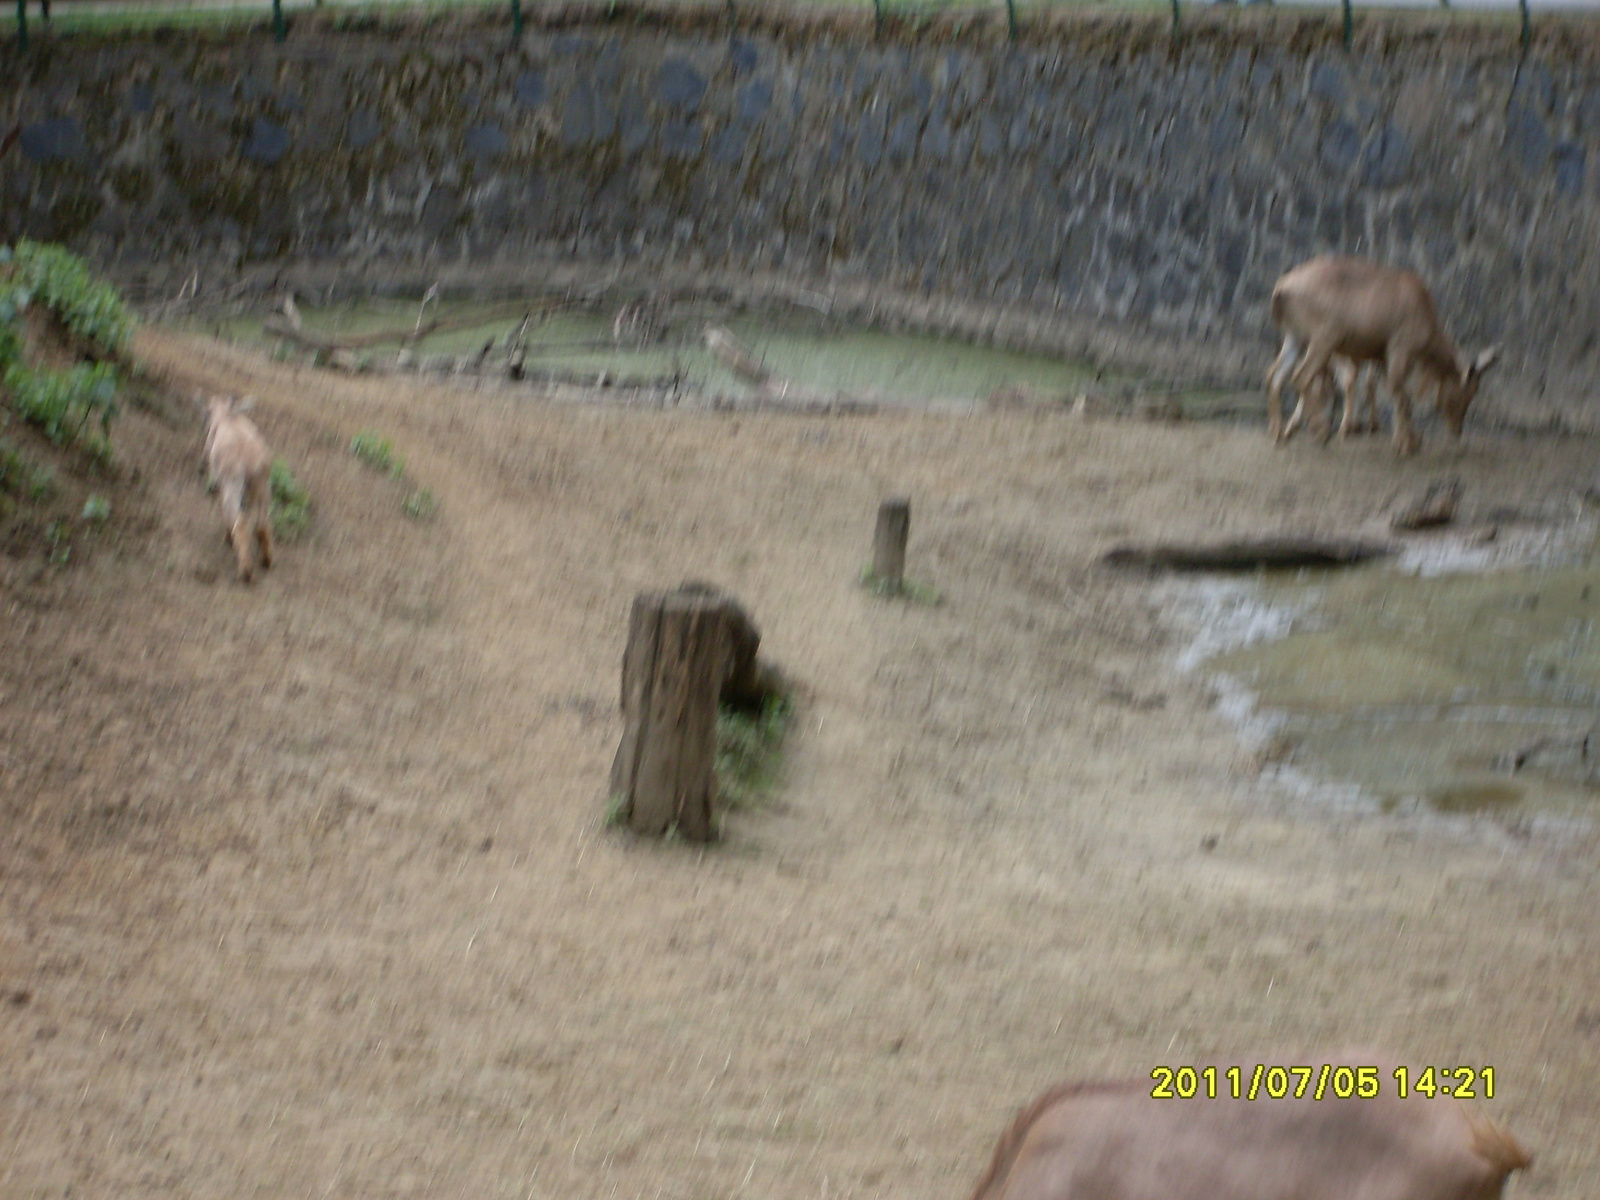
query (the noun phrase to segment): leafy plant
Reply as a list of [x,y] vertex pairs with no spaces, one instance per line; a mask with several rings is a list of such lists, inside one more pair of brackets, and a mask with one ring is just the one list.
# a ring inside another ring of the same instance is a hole
[[608,798],[604,816],[604,825],[608,828],[620,827],[626,824],[629,814],[629,807],[626,795],[619,793],[612,793]]
[[53,473],[47,468],[37,467],[8,442],[0,441],[0,491],[22,496],[34,501],[41,501],[49,498],[55,487]]
[[[18,241],[11,256],[12,296],[19,314],[35,301],[49,307],[67,328],[106,355],[119,355],[131,339],[133,324],[116,290],[110,284],[94,279],[84,261],[61,246],[24,240]],[[0,321],[8,318],[0,306]]]
[[61,247],[23,240],[0,254],[0,381],[20,416],[36,424],[58,445],[73,442],[83,434],[91,419],[98,418],[100,435],[89,442],[90,452],[100,458],[109,457],[110,424],[120,411],[117,401],[118,373],[110,362],[79,364],[62,371],[36,369],[24,361],[24,327],[29,309],[40,305],[95,354],[113,357],[125,350],[133,325],[114,287],[94,279],[83,261]]
[[116,396],[116,369],[109,363],[79,364],[64,371],[35,370],[18,361],[11,364],[4,372],[3,383],[13,398],[13,406],[23,418],[39,426],[53,442],[62,445],[77,440],[92,417],[98,417],[101,441],[108,443],[111,423],[120,410]]
[[428,488],[422,488],[409,493],[402,505],[403,512],[412,519],[421,522],[431,521],[436,515],[439,507],[439,500]]
[[295,541],[304,534],[309,525],[311,500],[308,490],[296,480],[286,463],[280,459],[272,462],[270,470],[270,517],[274,534],[284,541]]
[[92,523],[103,523],[108,520],[111,514],[111,507],[109,501],[95,493],[87,497],[82,510],[81,516],[84,521]]
[[717,720],[717,749],[715,763],[719,797],[727,808],[757,807],[771,793],[781,773],[783,743],[793,716],[793,701],[786,695],[778,694],[767,697],[759,713],[749,713],[727,707],[720,709]]
[[403,460],[395,455],[393,446],[390,440],[373,431],[360,431],[352,439],[350,448],[353,455],[369,467],[397,478],[403,473]]

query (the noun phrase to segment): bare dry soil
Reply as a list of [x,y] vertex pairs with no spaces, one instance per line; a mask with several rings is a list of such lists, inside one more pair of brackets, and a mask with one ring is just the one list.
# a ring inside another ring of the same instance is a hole
[[[313,529],[252,589],[238,585],[198,474],[199,420],[180,403],[131,413],[118,428],[118,525],[62,568],[45,568],[31,543],[0,561],[0,1197],[608,1197],[691,1200],[964,1197],[1010,1111],[1050,1081],[1233,1058],[1294,1063],[1335,1044],[1374,1044],[1419,1062],[1496,1068],[1495,1114],[1536,1152],[1518,1193],[1567,1200],[1600,1196],[1600,842],[1592,831],[1549,836],[1489,820],[1430,824],[1305,805],[1258,778],[1202,678],[1174,673],[1177,640],[1146,582],[1096,565],[1112,541],[1284,531],[1347,534],[1443,469],[1507,504],[1562,504],[1593,474],[1594,440],[1469,435],[1399,464],[1385,444],[1275,449],[1260,429],[1075,418],[1061,411],[830,418],[637,410],[283,367],[209,342],[146,330],[138,352],[181,399],[194,387],[257,394],[259,424],[314,496]],[[768,809],[730,814],[722,845],[645,844],[603,827],[626,613],[634,592],[688,578],[715,581],[743,599],[803,695],[783,792]],[[911,575],[944,595],[940,606],[883,602],[857,586],[880,498],[912,497]],[[389,436],[405,459],[404,480],[368,470],[347,449],[363,428]],[[401,500],[422,485],[442,501],[432,523],[407,518]]]

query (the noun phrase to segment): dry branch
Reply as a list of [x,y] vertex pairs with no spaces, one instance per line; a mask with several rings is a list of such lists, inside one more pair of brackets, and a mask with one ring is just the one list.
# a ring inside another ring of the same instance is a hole
[[705,342],[714,355],[737,374],[748,381],[764,387],[771,381],[771,375],[754,356],[728,329],[720,327],[708,327],[705,333]]
[[411,344],[432,333],[472,327],[489,323],[526,311],[526,303],[519,302],[485,314],[469,315],[448,319],[435,318],[429,321],[420,321],[412,329],[398,328],[338,337],[295,328],[287,321],[276,315],[267,317],[263,323],[266,331],[311,349],[325,351],[362,349],[389,343]]

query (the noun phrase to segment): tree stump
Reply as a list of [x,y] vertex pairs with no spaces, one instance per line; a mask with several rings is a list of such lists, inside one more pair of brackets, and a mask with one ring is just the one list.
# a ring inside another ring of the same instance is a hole
[[875,584],[889,593],[898,593],[902,588],[909,527],[909,499],[893,498],[880,504],[874,540],[874,554],[872,570]]
[[737,602],[708,585],[687,584],[672,592],[641,593],[634,601],[623,662],[621,705],[625,728],[612,769],[611,789],[631,830],[657,836],[672,828],[689,840],[709,841],[714,834],[716,727],[719,699],[735,680],[743,681],[753,672],[759,635]]

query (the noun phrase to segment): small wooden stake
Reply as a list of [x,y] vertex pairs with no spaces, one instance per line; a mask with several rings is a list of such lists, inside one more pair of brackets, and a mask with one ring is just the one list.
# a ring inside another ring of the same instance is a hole
[[902,588],[909,527],[909,499],[893,498],[883,502],[879,509],[874,541],[873,573],[875,585],[889,592],[898,593]]

